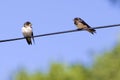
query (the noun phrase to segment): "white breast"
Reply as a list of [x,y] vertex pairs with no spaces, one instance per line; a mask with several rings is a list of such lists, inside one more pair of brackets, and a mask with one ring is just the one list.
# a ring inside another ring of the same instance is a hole
[[31,37],[32,35],[32,28],[30,27],[22,27],[22,32],[25,38],[26,37]]
[[81,29],[83,28],[87,28],[87,26],[82,24],[83,23],[78,23],[76,26]]

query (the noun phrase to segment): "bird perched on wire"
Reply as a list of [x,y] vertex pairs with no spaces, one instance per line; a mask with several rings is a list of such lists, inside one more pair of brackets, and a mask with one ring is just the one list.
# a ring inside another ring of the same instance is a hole
[[31,40],[32,38],[34,43],[35,43],[33,33],[32,26],[31,22],[27,21],[28,22],[25,22],[22,28],[22,32],[24,37],[25,37],[28,44],[31,45],[32,45],[32,40]]
[[89,29],[91,28],[85,21],[78,17],[74,18],[74,24],[78,27],[78,31],[80,29],[84,29],[91,33],[92,34],[96,33],[96,30],[94,29]]

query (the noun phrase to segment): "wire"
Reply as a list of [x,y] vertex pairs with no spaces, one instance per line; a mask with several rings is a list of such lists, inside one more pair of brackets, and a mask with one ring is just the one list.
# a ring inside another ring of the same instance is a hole
[[[85,31],[87,29],[78,29],[80,30],[76,29],[74,30],[70,30],[58,32],[50,33],[38,35],[35,35],[34,38],[37,37],[41,37],[53,35],[61,34],[73,32],[81,31]],[[96,29],[107,28],[120,26],[120,24],[115,24],[113,25],[102,26],[90,28],[88,29]],[[16,38],[3,40],[0,40],[0,44],[2,42],[5,42],[12,41],[26,39],[23,37],[19,38]]]

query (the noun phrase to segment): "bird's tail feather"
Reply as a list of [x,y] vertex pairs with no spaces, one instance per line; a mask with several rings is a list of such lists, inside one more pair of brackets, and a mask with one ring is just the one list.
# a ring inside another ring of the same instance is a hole
[[92,34],[96,33],[96,30],[94,29],[88,29],[87,31],[91,33]]
[[26,38],[27,43],[30,45],[31,44],[32,46],[31,38]]

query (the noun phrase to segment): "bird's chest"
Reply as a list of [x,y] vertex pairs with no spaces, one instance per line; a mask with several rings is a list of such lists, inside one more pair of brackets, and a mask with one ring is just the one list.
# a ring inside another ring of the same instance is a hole
[[31,36],[32,30],[32,29],[28,27],[29,28],[23,28],[22,31],[24,36]]
[[25,28],[24,31],[25,32],[27,33],[32,32],[32,29],[30,28]]
[[87,26],[81,23],[78,23],[77,26],[79,28],[87,28]]

